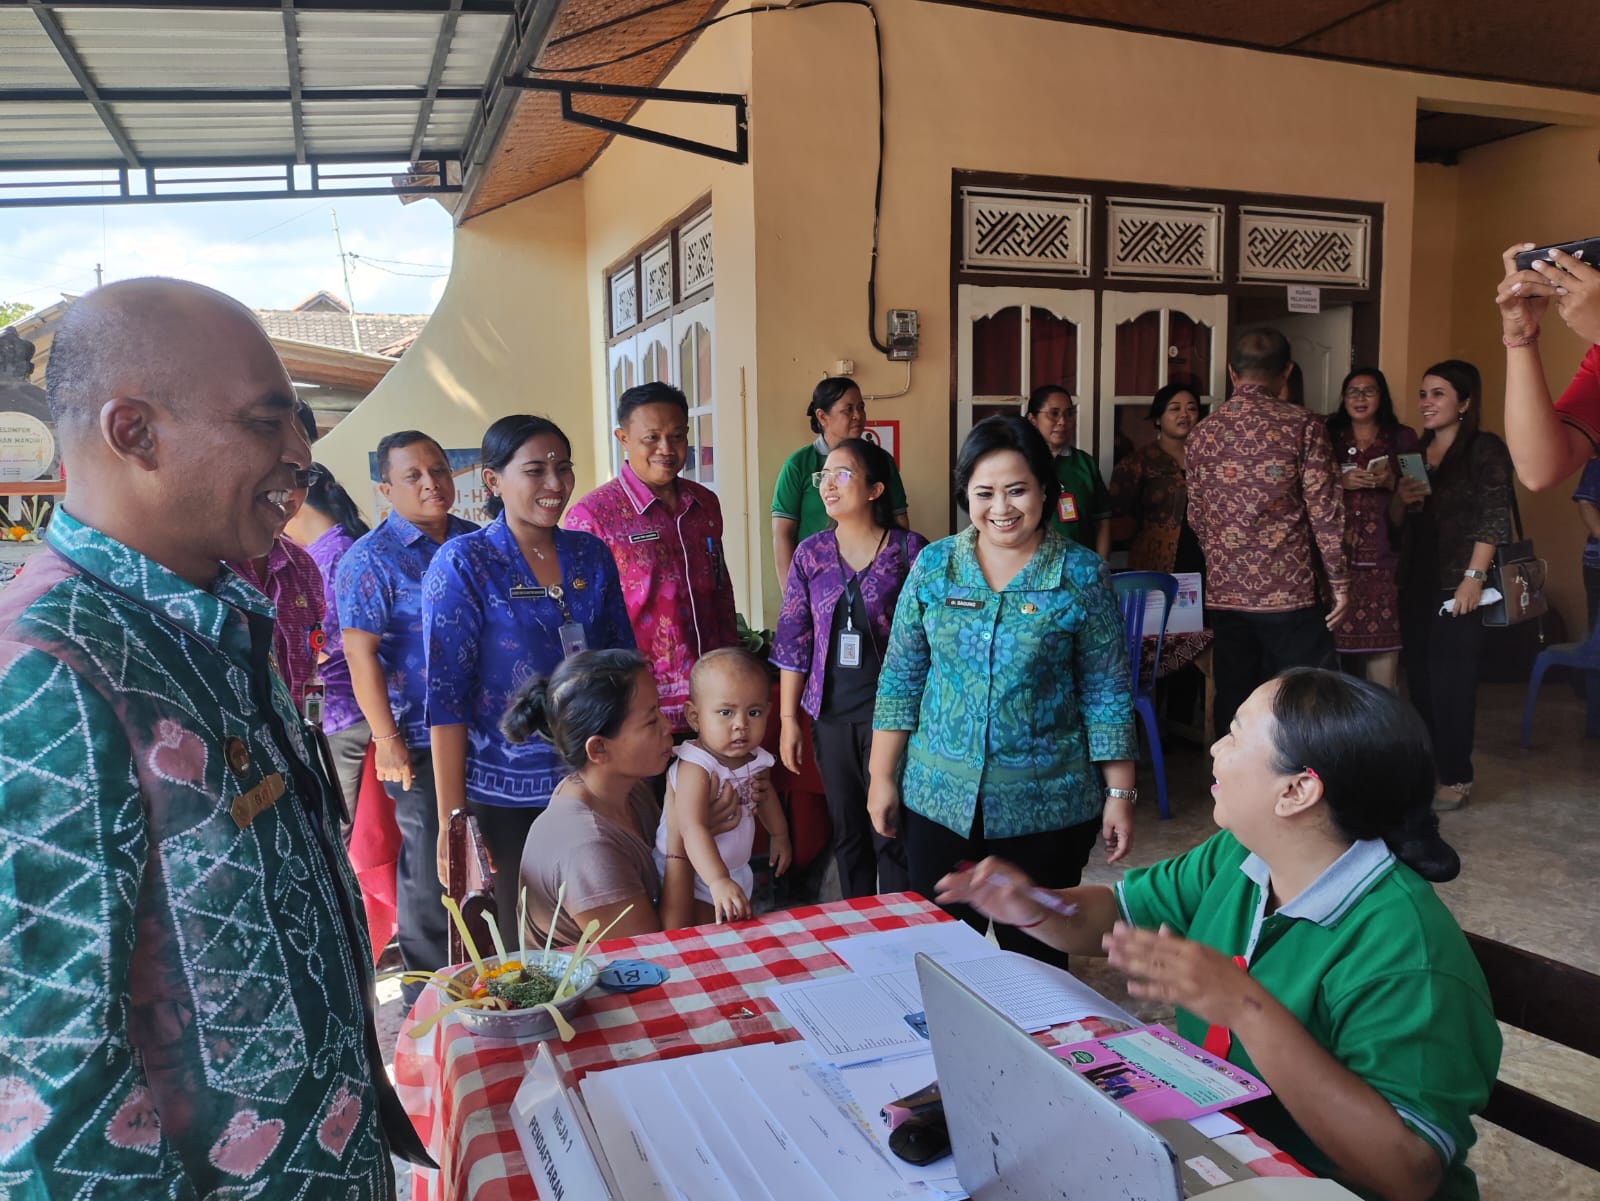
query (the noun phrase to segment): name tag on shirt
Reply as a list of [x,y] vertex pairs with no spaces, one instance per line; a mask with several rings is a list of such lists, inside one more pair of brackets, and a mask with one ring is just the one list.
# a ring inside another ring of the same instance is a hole
[[568,621],[563,623],[558,629],[558,635],[562,647],[563,657],[570,657],[588,649],[585,629],[582,625],[575,622]]
[[1074,523],[1078,521],[1078,511],[1075,498],[1071,493],[1062,492],[1058,498],[1058,519],[1064,523]]
[[235,799],[230,808],[230,813],[237,826],[241,829],[248,827],[255,817],[268,808],[285,794],[285,784],[281,774],[274,771],[255,786]]
[[976,599],[955,597],[947,597],[944,603],[947,607],[965,610],[981,610],[984,606],[984,602]]
[[630,544],[635,544],[651,542],[659,540],[660,535],[658,530],[646,533],[632,534],[627,537]]
[[546,598],[549,594],[548,589],[541,586],[515,585],[510,590],[509,595],[511,599],[539,599]]

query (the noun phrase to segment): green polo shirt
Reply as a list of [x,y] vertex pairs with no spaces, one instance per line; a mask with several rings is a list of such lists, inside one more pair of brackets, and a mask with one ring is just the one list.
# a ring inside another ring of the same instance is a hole
[[[822,469],[829,451],[820,436],[812,442],[794,452],[784,463],[775,486],[770,515],[795,520],[798,524],[795,544],[814,534],[829,528],[831,523],[818,490],[811,482],[812,474]],[[893,515],[899,517],[907,512],[907,500],[898,467],[894,467],[885,487]]]
[[[1143,928],[1168,924],[1175,932],[1232,956],[1245,956],[1251,974],[1338,1060],[1387,1099],[1410,1128],[1437,1150],[1445,1170],[1437,1201],[1476,1201],[1478,1186],[1464,1159],[1475,1135],[1469,1116],[1484,1107],[1498,1070],[1502,1042],[1483,975],[1460,927],[1430,885],[1396,859],[1381,840],[1357,842],[1291,903],[1268,914],[1268,869],[1225,830],[1183,856],[1128,873],[1116,890],[1124,918]],[[1238,1116],[1318,1175],[1334,1175],[1333,1166],[1273,1097],[1240,1108]],[[1179,1035],[1199,1044],[1207,1025],[1180,1007],[1176,1016]],[[1237,1037],[1227,1058],[1249,1071],[1257,1070]]]
[[1095,533],[1099,522],[1110,518],[1112,511],[1111,498],[1093,457],[1081,449],[1069,448],[1067,452],[1056,457],[1056,470],[1062,489],[1051,521],[1057,531],[1091,550],[1095,549]]

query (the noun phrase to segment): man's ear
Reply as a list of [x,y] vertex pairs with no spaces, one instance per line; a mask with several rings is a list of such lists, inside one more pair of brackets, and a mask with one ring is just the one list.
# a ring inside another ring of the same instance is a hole
[[155,413],[149,403],[141,399],[129,397],[117,397],[104,403],[99,414],[99,428],[102,439],[118,457],[135,464],[145,471],[153,471],[158,467],[159,439],[155,426]]

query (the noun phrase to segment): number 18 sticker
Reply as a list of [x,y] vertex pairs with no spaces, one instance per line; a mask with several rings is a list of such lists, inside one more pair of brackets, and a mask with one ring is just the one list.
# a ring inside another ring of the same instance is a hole
[[668,970],[657,963],[637,960],[619,960],[609,964],[600,974],[598,980],[601,985],[609,990],[621,992],[632,992],[663,983],[670,976]]

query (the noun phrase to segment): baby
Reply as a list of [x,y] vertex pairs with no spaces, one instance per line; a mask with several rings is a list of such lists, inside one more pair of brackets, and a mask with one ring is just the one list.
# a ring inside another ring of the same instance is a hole
[[[768,776],[775,759],[762,746],[770,703],[770,680],[762,662],[743,649],[725,647],[702,656],[692,669],[685,718],[698,737],[677,747],[667,775],[669,804],[676,805],[675,818],[696,877],[694,885],[698,921],[749,918],[753,873],[749,865],[758,814],[769,836],[769,859],[775,876],[783,873],[793,856],[786,820]],[[714,836],[707,826],[710,803],[726,782],[732,784],[744,809],[741,820],[733,829]],[[658,826],[655,855],[658,870],[665,873],[666,821]]]

